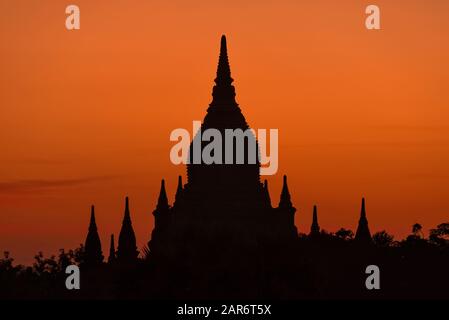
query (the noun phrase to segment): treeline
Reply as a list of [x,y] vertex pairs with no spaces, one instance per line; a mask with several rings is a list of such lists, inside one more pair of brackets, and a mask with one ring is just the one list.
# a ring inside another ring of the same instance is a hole
[[[354,239],[354,233],[350,230],[342,228],[333,233],[322,230],[313,237],[300,232],[296,246],[286,253],[290,258],[292,268],[278,263],[275,258],[271,258],[260,267],[265,270],[262,277],[263,289],[258,289],[258,297],[276,297],[292,299],[313,298],[323,299],[336,298],[398,298],[449,298],[447,290],[449,286],[449,223],[442,223],[430,231],[425,238],[421,224],[413,225],[410,235],[399,241],[385,231],[381,231],[372,235],[372,243],[361,246]],[[9,252],[5,252],[0,260],[0,299],[48,299],[97,298],[102,299],[125,298],[145,298],[154,299],[163,298],[208,297],[208,289],[203,287],[201,292],[195,292],[195,288],[182,288],[182,283],[187,283],[183,271],[173,266],[158,266],[158,262],[151,259],[151,254],[147,247],[143,248],[135,264],[131,266],[119,265],[117,261],[105,262],[92,267],[85,264],[84,246],[80,245],[77,249],[67,251],[61,249],[57,255],[46,257],[40,251],[34,258],[32,266],[16,265]],[[364,284],[366,265],[378,265],[381,271],[381,288],[378,292],[367,291]],[[65,288],[66,270],[67,265],[77,265],[81,267],[82,290],[69,291]],[[225,297],[234,298],[232,290],[227,290]],[[226,286],[226,282],[220,283],[213,286]],[[180,256],[180,266],[186,260]]]

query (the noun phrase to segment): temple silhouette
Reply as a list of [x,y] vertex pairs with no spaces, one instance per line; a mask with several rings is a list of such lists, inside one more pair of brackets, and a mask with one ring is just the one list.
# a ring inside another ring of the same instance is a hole
[[[111,234],[107,260],[101,244],[95,217],[95,207],[91,206],[88,230],[84,244],[73,250],[66,251],[62,249],[57,257],[45,258],[41,252],[36,255],[33,266],[14,266],[8,252],[0,260],[0,298],[15,299],[129,299],[133,298],[182,300],[209,299],[363,299],[448,298],[449,276],[449,223],[442,223],[430,230],[428,240],[424,237],[421,224],[414,223],[412,233],[404,240],[396,241],[384,230],[371,234],[368,223],[365,198],[361,203],[357,232],[342,228],[335,232],[328,232],[319,225],[318,206],[313,206],[310,230],[297,230],[295,223],[295,210],[285,174],[281,192],[273,207],[267,181],[261,182],[257,143],[255,136],[247,135],[244,141],[244,162],[237,164],[235,144],[231,154],[225,147],[222,158],[233,157],[233,164],[207,164],[194,159],[194,143],[202,151],[210,146],[196,135],[191,143],[186,183],[179,175],[174,200],[170,203],[163,179],[154,212],[154,229],[148,231],[148,244],[139,250],[132,222],[132,208],[129,199],[125,198],[122,224],[117,239]],[[227,129],[249,129],[248,124],[236,100],[228,57],[226,39],[223,35],[211,102],[201,126],[202,131],[213,128],[222,133]],[[79,265],[81,274],[81,290],[67,290],[64,285],[67,265]],[[381,290],[367,290],[365,268],[374,264],[381,269]],[[252,155],[257,161],[250,161]],[[255,144],[256,150],[249,147]]]
[[[283,175],[283,184],[277,207],[272,206],[267,180],[260,182],[260,165],[258,152],[255,163],[249,163],[250,143],[257,143],[254,136],[246,138],[244,164],[225,164],[226,152],[222,154],[223,164],[194,163],[192,151],[189,156],[191,160],[187,166],[187,181],[184,185],[180,175],[174,200],[170,206],[165,187],[165,180],[161,181],[160,192],[154,212],[154,225],[148,245],[147,258],[153,264],[159,280],[169,282],[176,278],[180,296],[186,295],[193,290],[200,296],[214,297],[229,296],[229,292],[239,292],[238,297],[266,297],[267,279],[276,278],[277,286],[288,286],[292,275],[299,270],[296,257],[298,234],[294,218],[296,210],[292,203],[287,181],[287,176]],[[225,129],[248,129],[249,127],[241,110],[235,99],[236,95],[228,59],[226,37],[222,35],[220,53],[211,102],[201,127],[202,131],[212,128],[219,130],[223,137]],[[138,255],[136,240],[131,221],[128,198],[126,198],[124,216],[116,252],[112,234],[108,262],[124,265],[136,264]],[[94,210],[92,206],[91,222],[85,244],[86,256],[86,265],[95,265],[104,260],[95,222]],[[365,211],[365,203],[363,198],[360,218],[355,240],[362,244],[369,245],[371,238]],[[309,236],[310,240],[321,238],[316,205],[313,210],[313,221]],[[211,142],[198,141],[202,150]],[[195,136],[189,150],[193,150]],[[232,155],[236,160],[235,146]]]

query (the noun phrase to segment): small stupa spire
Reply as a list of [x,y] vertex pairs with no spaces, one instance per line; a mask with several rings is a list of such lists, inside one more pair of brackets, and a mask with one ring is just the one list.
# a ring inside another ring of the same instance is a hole
[[235,99],[235,89],[232,84],[233,80],[231,74],[229,62],[228,58],[226,36],[222,34],[220,48],[220,52],[215,82],[216,84],[213,89],[213,100],[211,106],[221,105],[232,106],[237,106]]
[[288,208],[292,207],[291,197],[289,191],[287,183],[287,177],[285,174],[283,177],[283,185],[280,198],[279,207],[282,208]]
[[320,234],[320,228],[318,222],[317,207],[315,204],[313,207],[313,218],[311,226],[310,236],[316,236]]
[[233,81],[231,74],[229,62],[228,58],[227,47],[226,36],[222,35],[221,39],[220,50],[219,60],[217,70],[217,75],[215,81],[216,85],[230,85]]
[[96,225],[95,214],[95,209],[94,205],[91,206],[90,223],[89,228],[94,228],[95,230],[97,229]]
[[361,218],[367,219],[366,218],[365,202],[365,201],[364,197],[363,199],[362,197],[361,210]]
[[[182,178],[182,177],[180,174],[178,177],[178,183],[176,192],[175,197],[175,202],[179,202],[180,198],[181,199],[183,191]],[[167,204],[168,206],[168,202],[167,200]]]
[[129,202],[129,198],[127,197],[125,197],[125,204],[124,219],[129,220],[130,220]]
[[357,230],[356,232],[355,239],[356,241],[364,243],[371,243],[372,240],[371,235],[368,224],[368,221],[366,215],[365,204],[365,200],[366,199],[362,198],[361,210],[360,217]]
[[136,260],[138,253],[136,243],[136,239],[131,220],[129,206],[129,200],[127,196],[125,199],[125,209],[124,216],[121,229],[120,231],[117,252],[117,259],[122,262],[133,262]]
[[156,208],[156,210],[163,210],[168,209],[169,205],[168,203],[168,199],[165,187],[165,181],[163,178],[161,181],[161,186],[158,201]]
[[103,258],[101,246],[101,242],[99,236],[96,224],[95,215],[95,207],[92,205],[91,207],[90,220],[88,232],[85,242],[85,263],[93,265],[94,264],[98,264],[103,262]]

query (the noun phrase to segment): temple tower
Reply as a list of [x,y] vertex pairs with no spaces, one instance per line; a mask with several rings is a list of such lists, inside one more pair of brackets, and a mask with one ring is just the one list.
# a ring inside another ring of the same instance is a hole
[[366,216],[365,205],[365,200],[366,199],[362,198],[361,210],[359,222],[358,221],[358,226],[355,237],[355,241],[361,243],[371,243],[372,241],[371,234],[368,225],[368,221]]
[[136,243],[136,239],[134,231],[132,225],[129,207],[129,200],[126,196],[125,203],[125,208],[123,221],[119,236],[117,252],[117,260],[121,263],[132,263],[136,261],[138,254]]
[[87,236],[85,242],[85,263],[89,265],[94,265],[103,263],[103,258],[101,246],[101,242],[99,236],[96,224],[95,215],[95,209],[92,204],[91,209],[90,222]]
[[320,234],[320,227],[318,223],[317,205],[314,205],[313,210],[313,218],[309,235],[310,238],[318,237]]

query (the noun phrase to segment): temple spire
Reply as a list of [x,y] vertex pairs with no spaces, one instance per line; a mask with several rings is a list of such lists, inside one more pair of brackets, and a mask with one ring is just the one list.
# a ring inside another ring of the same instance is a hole
[[138,253],[136,243],[136,239],[131,220],[129,208],[129,200],[127,196],[125,199],[125,209],[124,216],[121,229],[120,231],[117,252],[117,257],[119,261],[124,262],[134,262],[137,258]]
[[365,205],[365,200],[366,199],[362,198],[361,211],[358,226],[355,237],[355,240],[362,243],[371,243],[372,240],[371,235],[368,224],[368,221],[366,216]]
[[[182,177],[180,174],[178,177],[178,184],[175,196],[175,202],[177,203],[181,199],[183,191],[182,178]],[[167,204],[168,206],[168,202],[167,200]]]
[[175,197],[175,202],[173,208],[170,207],[167,198],[164,179],[161,180],[161,186],[158,201],[155,210],[153,211],[154,221],[154,227],[152,232],[151,239],[148,243],[148,247],[152,254],[157,254],[159,246],[161,246],[167,234],[166,233],[168,229],[172,217],[172,213],[178,208],[177,205],[183,192],[182,183],[182,179],[180,175],[178,178],[178,186],[177,191]]
[[161,181],[161,185],[160,192],[157,205],[156,208],[156,210],[161,210],[168,209],[169,205],[165,187],[165,181],[163,178]]
[[96,230],[97,230],[95,216],[95,208],[93,204],[91,207],[90,222],[89,229],[94,228]]
[[282,208],[288,208],[292,207],[292,204],[290,195],[287,183],[287,177],[285,174],[283,177],[283,185],[280,198],[279,207]]
[[90,265],[102,263],[103,261],[103,257],[101,247],[101,242],[98,233],[95,217],[95,209],[93,205],[91,207],[90,222],[88,232],[85,243],[85,260],[86,264],[90,264]]
[[363,199],[362,197],[361,212],[361,219],[364,218],[362,219],[366,219],[365,201],[364,197]]
[[226,36],[222,34],[221,40],[219,60],[217,70],[217,75],[215,81],[216,85],[230,85],[233,81],[231,74],[230,68],[227,51],[227,47]]
[[317,207],[318,206],[314,205],[313,210],[313,219],[311,227],[310,235],[311,237],[316,236],[320,234],[320,228],[318,222]]
[[108,263],[111,263],[115,261],[116,255],[115,251],[114,236],[115,235],[111,234],[110,241],[110,248],[109,252]]
[[233,79],[232,80],[228,57],[227,48],[226,36],[222,34],[221,40],[219,60],[218,64],[216,77],[214,81],[216,84],[213,89],[213,100],[210,106],[221,105],[232,106],[236,106],[235,97],[235,89],[232,85]]

